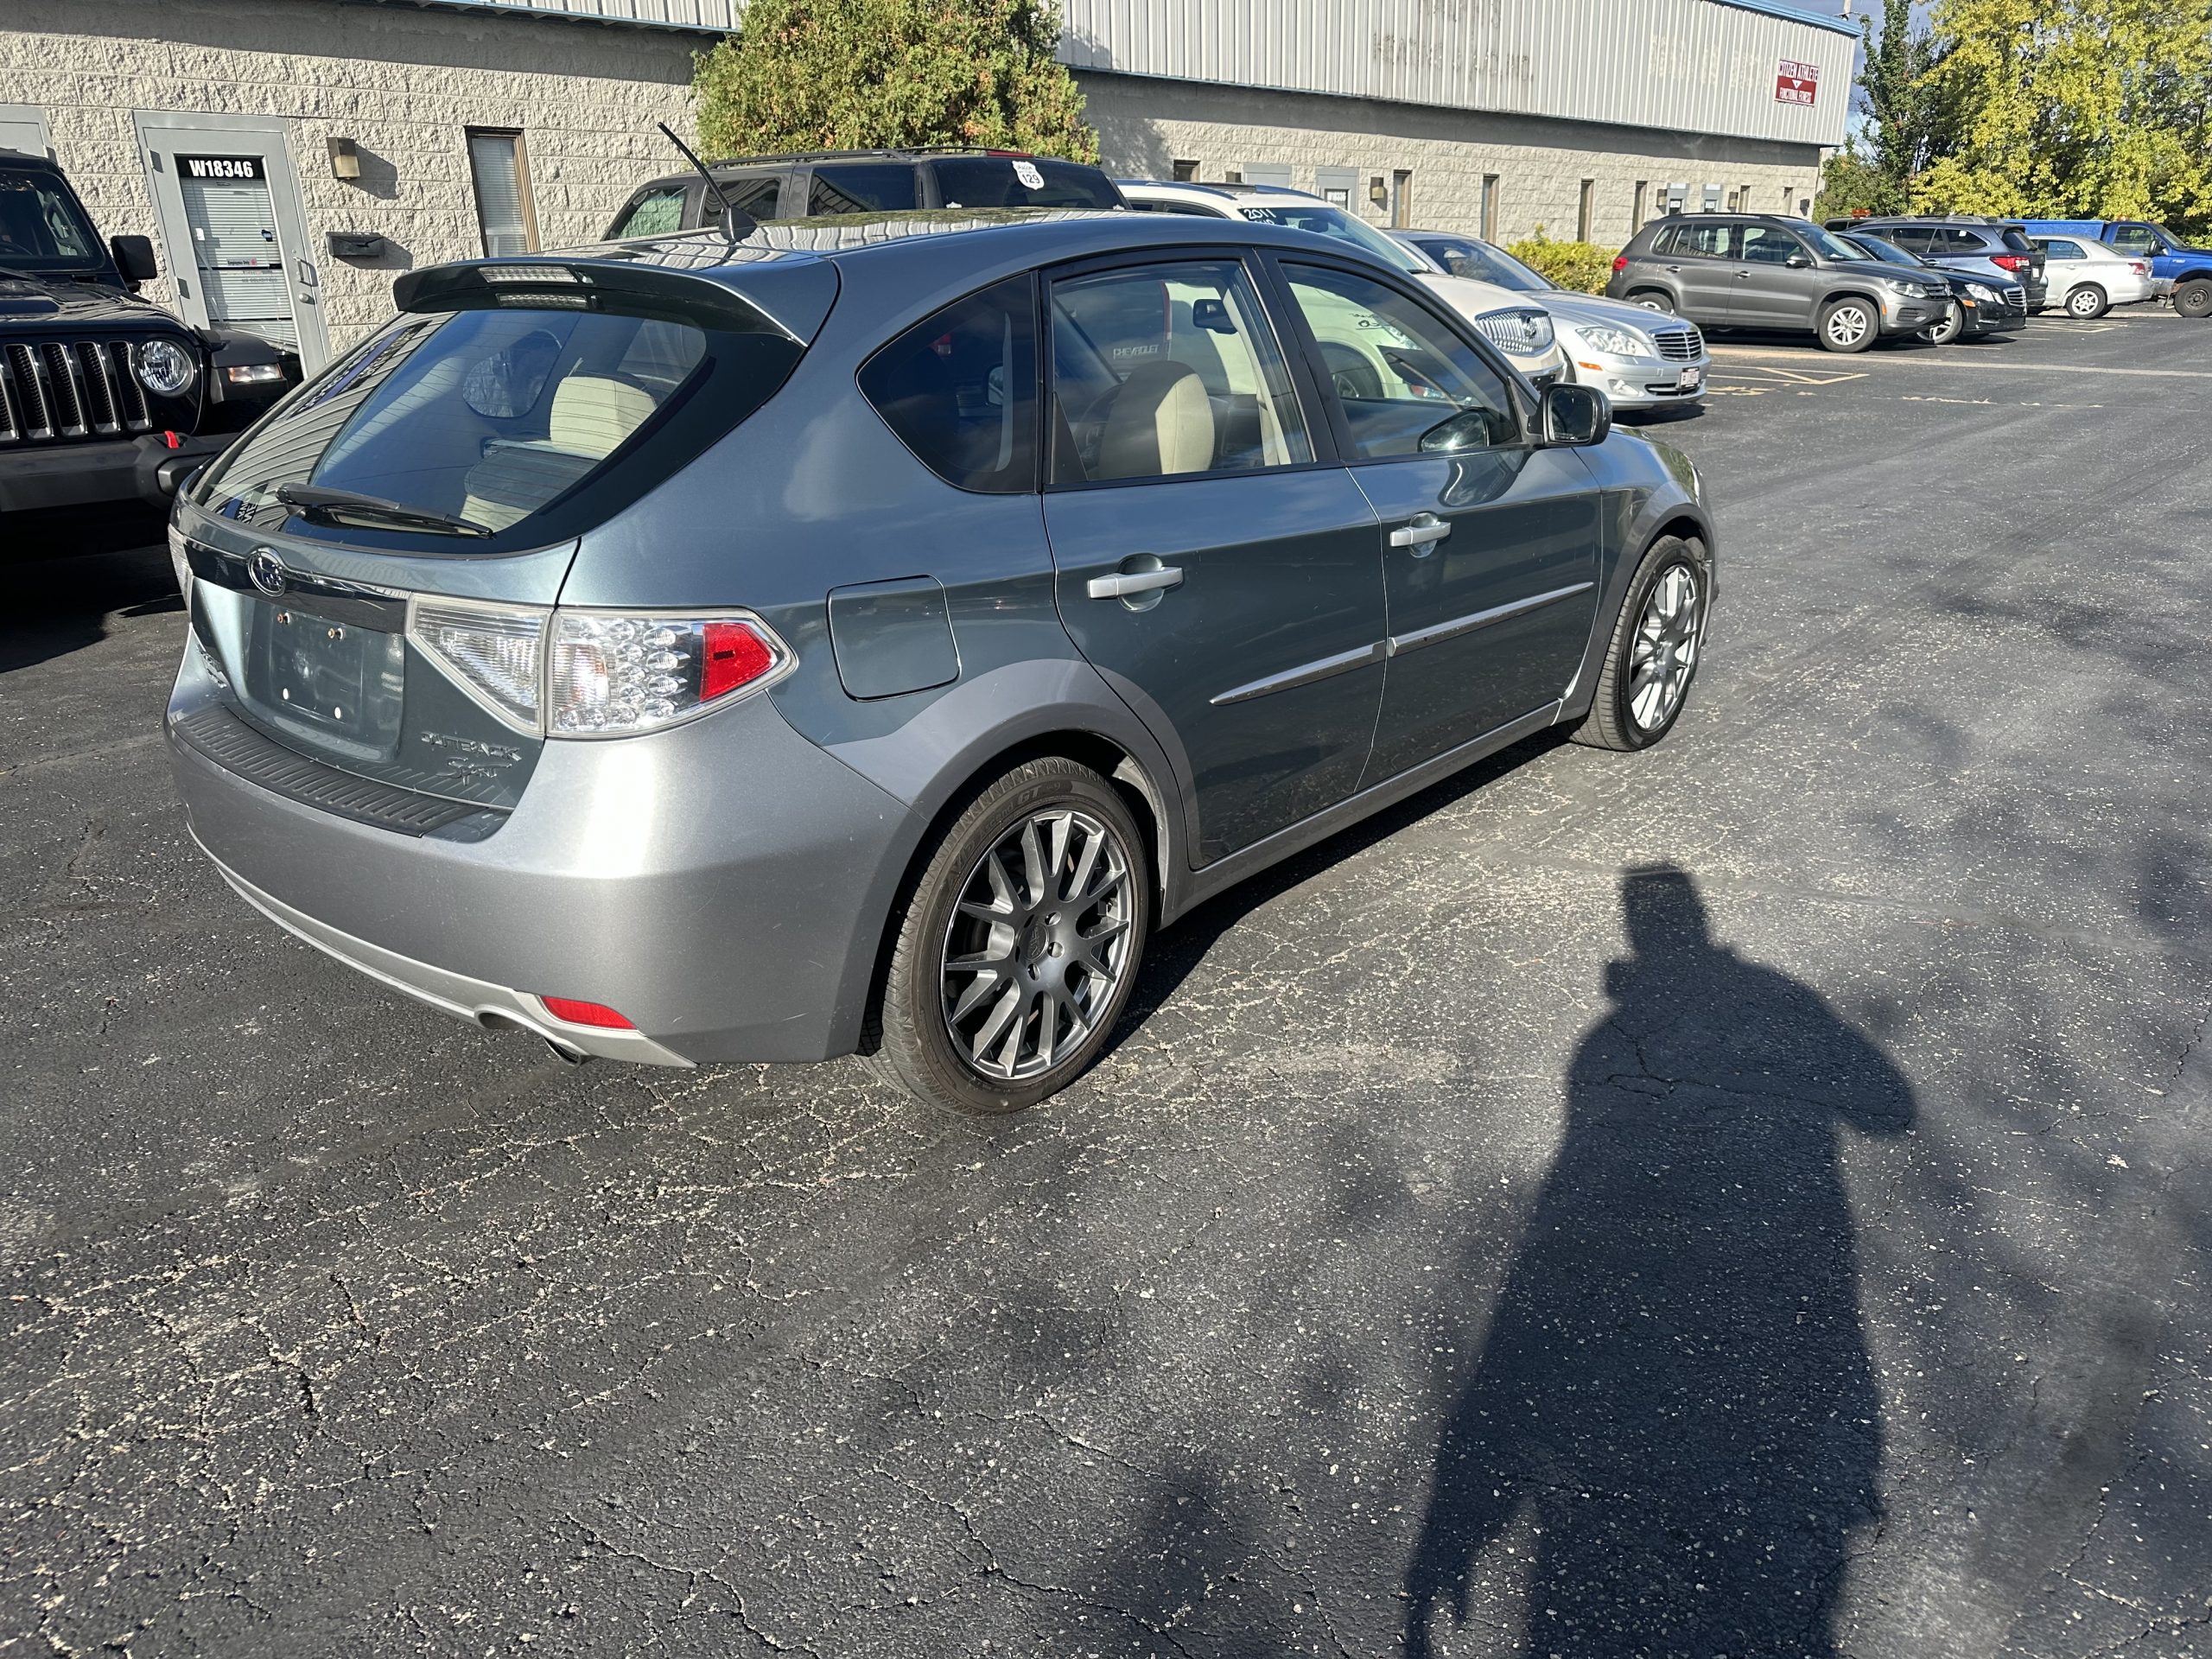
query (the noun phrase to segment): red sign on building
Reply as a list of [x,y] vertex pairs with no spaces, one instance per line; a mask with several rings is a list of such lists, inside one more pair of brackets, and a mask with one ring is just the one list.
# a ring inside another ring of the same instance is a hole
[[1783,60],[1778,63],[1775,95],[1777,101],[1811,106],[1815,101],[1820,72],[1818,65]]

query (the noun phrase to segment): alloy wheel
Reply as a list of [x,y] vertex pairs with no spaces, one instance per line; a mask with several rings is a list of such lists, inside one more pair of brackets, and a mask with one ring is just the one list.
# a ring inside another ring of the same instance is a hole
[[1847,349],[1856,346],[1863,340],[1871,326],[1870,319],[1863,308],[1851,304],[1837,307],[1830,315],[1824,327],[1827,340],[1839,348]]
[[944,1020],[957,1052],[979,1076],[999,1082],[1025,1081],[1051,1070],[1077,1049],[1110,1006],[1127,969],[1134,906],[1129,854],[1112,829],[1084,810],[1056,806],[1028,814],[1007,829],[981,857],[963,886],[942,946],[941,995]]
[[1671,565],[1653,586],[1638,620],[1630,657],[1630,682],[1625,701],[1630,715],[1644,732],[1664,728],[1678,709],[1694,673],[1701,641],[1701,593],[1699,577],[1689,563]]

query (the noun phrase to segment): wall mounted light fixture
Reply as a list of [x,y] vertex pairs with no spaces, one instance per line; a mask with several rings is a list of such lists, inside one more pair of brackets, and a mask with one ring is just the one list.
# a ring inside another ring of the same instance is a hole
[[358,181],[362,174],[356,141],[350,137],[333,137],[326,140],[333,177],[341,181]]

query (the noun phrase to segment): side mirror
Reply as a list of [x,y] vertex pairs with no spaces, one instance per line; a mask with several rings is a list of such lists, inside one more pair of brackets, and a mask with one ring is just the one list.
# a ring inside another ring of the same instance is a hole
[[1611,429],[1612,413],[1609,399],[1599,388],[1570,383],[1555,383],[1544,389],[1541,400],[1542,441],[1546,447],[1590,447],[1602,442]]
[[1784,262],[1785,267],[1793,270],[1800,270],[1810,268],[1812,262],[1808,257],[1801,253],[1789,256]]
[[126,281],[137,283],[151,280],[159,274],[152,241],[143,235],[124,234],[111,238],[111,250],[119,270]]

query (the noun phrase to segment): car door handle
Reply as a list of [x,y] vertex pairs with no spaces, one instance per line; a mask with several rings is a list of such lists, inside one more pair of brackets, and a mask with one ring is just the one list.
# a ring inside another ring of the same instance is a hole
[[1153,569],[1093,577],[1086,584],[1087,596],[1097,600],[1122,599],[1180,586],[1184,580],[1184,572],[1179,568],[1165,566]]
[[1423,512],[1416,515],[1409,523],[1390,531],[1389,538],[1389,545],[1395,548],[1408,548],[1415,550],[1415,556],[1425,556],[1436,543],[1448,537],[1452,531],[1452,525],[1432,513]]

